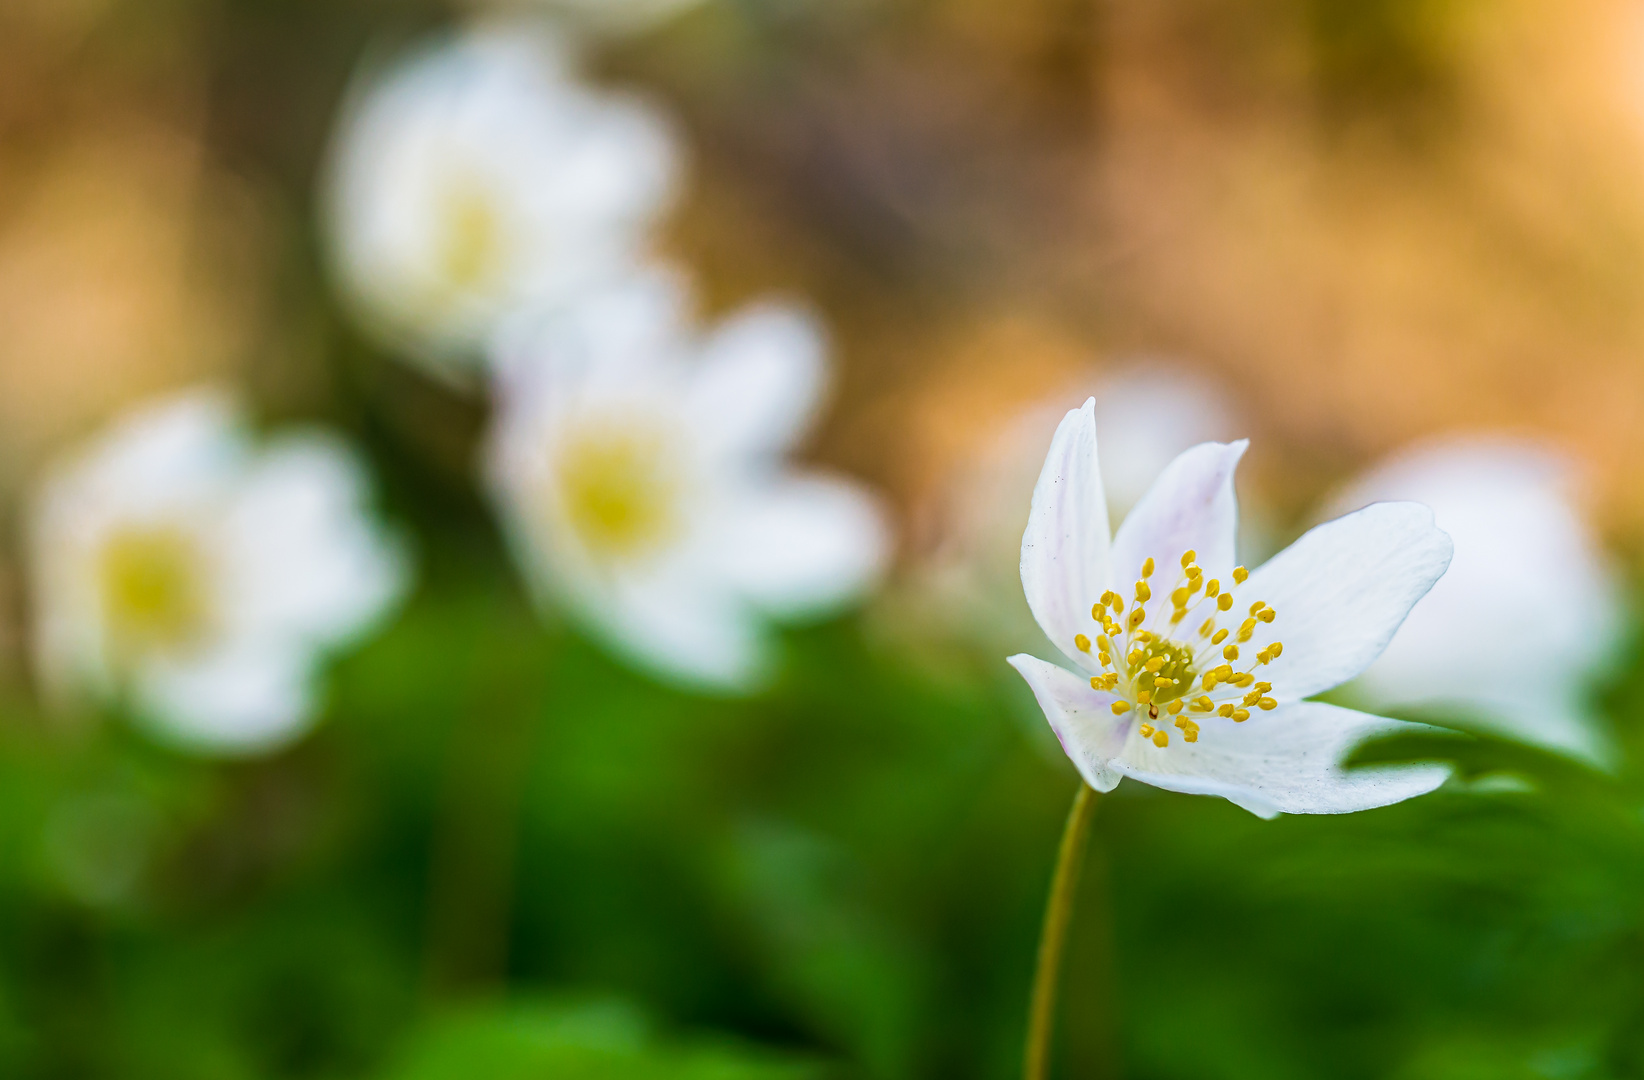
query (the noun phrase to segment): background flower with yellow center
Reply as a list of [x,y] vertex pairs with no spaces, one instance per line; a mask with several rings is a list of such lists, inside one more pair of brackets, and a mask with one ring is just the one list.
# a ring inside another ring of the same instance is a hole
[[437,373],[461,381],[481,358],[485,342],[503,316],[523,305],[557,303],[595,282],[620,274],[647,256],[650,228],[672,199],[678,176],[677,152],[668,123],[650,106],[597,91],[577,81],[564,44],[547,27],[529,22],[490,22],[461,35],[433,41],[385,71],[365,73],[338,123],[325,193],[327,229],[336,279],[366,326],[391,347],[402,349]]
[[811,422],[825,376],[824,346],[811,318],[774,303],[749,307],[703,335],[692,324],[684,291],[674,279],[647,275],[514,327],[497,352],[496,417],[488,442],[488,482],[516,554],[539,599],[565,608],[617,651],[641,666],[677,682],[728,690],[754,688],[771,668],[765,623],[826,613],[859,594],[876,578],[887,554],[889,536],[877,505],[860,487],[842,479],[791,470],[784,459]]
[[408,568],[401,544],[368,516],[366,478],[355,456],[332,438],[316,433],[285,435],[260,448],[253,444],[228,399],[201,390],[138,409],[51,472],[39,488],[30,519],[35,655],[42,682],[62,704],[83,696],[125,701],[164,739],[201,751],[240,754],[269,750],[300,736],[316,712],[313,669],[323,654],[357,637],[384,614],[405,588]]

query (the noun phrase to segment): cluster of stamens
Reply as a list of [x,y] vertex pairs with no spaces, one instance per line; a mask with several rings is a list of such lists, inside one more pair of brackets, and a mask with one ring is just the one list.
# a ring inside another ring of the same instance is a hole
[[[1148,720],[1158,722],[1166,714],[1188,743],[1197,742],[1200,729],[1198,718],[1214,715],[1240,722],[1249,719],[1251,707],[1267,711],[1277,708],[1270,683],[1256,680],[1255,670],[1282,655],[1282,643],[1275,641],[1255,651],[1241,670],[1242,651],[1262,624],[1272,624],[1278,613],[1263,601],[1256,600],[1236,628],[1218,624],[1236,606],[1235,593],[1250,576],[1242,565],[1232,571],[1232,584],[1225,587],[1219,579],[1206,579],[1191,549],[1181,556],[1181,575],[1169,594],[1172,606],[1167,629],[1160,631],[1146,627],[1155,563],[1151,557],[1144,560],[1132,603],[1110,589],[1091,610],[1101,630],[1094,642],[1085,634],[1076,635],[1074,644],[1082,653],[1093,654],[1105,671],[1091,678],[1092,688],[1122,695],[1111,707],[1116,715],[1145,708]],[[1171,739],[1165,726],[1143,721],[1139,732],[1162,749]],[[1176,638],[1180,624],[1194,617],[1208,603],[1209,613],[1188,642]],[[1213,659],[1218,648],[1221,662],[1206,668],[1201,661]]]

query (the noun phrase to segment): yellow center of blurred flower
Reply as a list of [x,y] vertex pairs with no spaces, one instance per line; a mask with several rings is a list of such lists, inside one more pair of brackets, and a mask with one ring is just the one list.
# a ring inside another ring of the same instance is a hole
[[655,432],[603,427],[584,429],[567,440],[559,455],[557,480],[564,515],[590,555],[604,559],[630,558],[647,554],[663,546],[677,534],[683,519],[681,471],[672,443]]
[[122,653],[185,648],[203,635],[209,617],[199,547],[181,528],[161,527],[129,527],[115,531],[102,545],[99,572],[105,621],[114,646]]
[[[1269,711],[1277,707],[1270,683],[1257,681],[1254,671],[1282,655],[1283,644],[1275,641],[1255,651],[1244,668],[1235,667],[1259,625],[1273,623],[1278,613],[1263,601],[1254,601],[1237,627],[1218,624],[1236,606],[1235,593],[1249,578],[1245,567],[1234,568],[1227,588],[1218,579],[1205,580],[1191,549],[1181,556],[1181,575],[1171,590],[1167,630],[1161,633],[1146,626],[1149,615],[1164,616],[1162,604],[1150,613],[1154,559],[1145,559],[1131,604],[1116,592],[1107,591],[1091,611],[1101,630],[1094,642],[1085,634],[1076,635],[1074,643],[1079,652],[1094,654],[1105,673],[1091,678],[1093,688],[1119,695],[1111,710],[1120,716],[1134,709],[1147,715],[1138,732],[1161,749],[1169,745],[1169,730],[1158,722],[1165,713],[1187,743],[1198,741],[1201,719],[1213,715],[1239,722],[1249,719],[1251,707]],[[1194,617],[1207,604],[1208,616],[1186,640],[1176,636],[1182,623]]]
[[496,200],[484,186],[471,180],[454,182],[445,190],[440,218],[442,228],[439,244],[439,261],[445,280],[458,291],[481,289],[499,272],[505,239]]

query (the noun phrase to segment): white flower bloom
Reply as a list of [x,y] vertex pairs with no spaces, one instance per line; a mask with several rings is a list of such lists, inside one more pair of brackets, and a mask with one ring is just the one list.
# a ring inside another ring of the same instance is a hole
[[1347,771],[1340,766],[1345,754],[1370,735],[1410,726],[1306,699],[1355,676],[1381,653],[1412,606],[1446,570],[1452,546],[1426,508],[1410,503],[1381,503],[1316,528],[1252,574],[1233,564],[1237,510],[1232,478],[1246,443],[1204,443],[1176,457],[1111,538],[1097,455],[1094,402],[1088,402],[1059,425],[1034,494],[1021,554],[1021,575],[1027,599],[1039,624],[1079,673],[1021,654],[1009,659],[1030,685],[1069,757],[1093,789],[1109,791],[1125,776],[1174,791],[1219,795],[1259,815],[1349,812],[1394,803],[1437,787],[1448,773],[1440,766],[1381,767]]
[[1399,636],[1353,686],[1373,706],[1438,709],[1495,732],[1601,764],[1613,763],[1616,749],[1602,721],[1589,711],[1586,694],[1617,653],[1623,628],[1620,585],[1571,500],[1569,464],[1548,448],[1528,441],[1480,438],[1429,445],[1398,456],[1353,483],[1335,505],[1351,508],[1379,498],[1412,498],[1433,507],[1439,525],[1456,541],[1456,559],[1450,571],[1414,609]]
[[591,284],[625,271],[648,250],[650,229],[674,195],[679,167],[671,129],[657,113],[637,102],[599,93],[576,82],[558,40],[539,28],[494,24],[418,51],[355,94],[342,117],[332,154],[326,215],[336,277],[367,323],[392,346],[407,348],[435,372],[459,379],[479,358],[499,319],[521,306],[557,303]]
[[226,398],[201,390],[137,410],[47,476],[32,506],[30,542],[36,659],[43,687],[61,701],[83,695],[124,700],[165,739],[203,751],[238,754],[266,751],[297,738],[312,720],[316,704],[312,672],[321,652],[356,638],[381,616],[404,590],[408,567],[402,549],[365,515],[366,480],[357,459],[335,440],[316,434],[287,436],[255,450]]
[[762,617],[793,618],[832,608],[860,592],[876,577],[887,553],[887,531],[875,504],[854,484],[825,476],[792,474],[782,459],[810,423],[824,376],[824,348],[814,322],[789,308],[764,304],[745,309],[701,339],[692,332],[680,289],[668,280],[647,277],[601,294],[538,325],[499,360],[497,416],[489,441],[488,480],[521,563],[540,598],[556,600],[631,660],[677,681],[732,690],[754,686],[769,668]]

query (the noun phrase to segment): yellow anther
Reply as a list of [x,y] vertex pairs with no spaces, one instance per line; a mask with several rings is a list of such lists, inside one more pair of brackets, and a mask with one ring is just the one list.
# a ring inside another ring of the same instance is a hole
[[1152,595],[1150,587],[1145,580],[1136,581],[1135,590],[1135,598],[1138,603],[1144,603],[1150,600]]
[[1155,729],[1150,724],[1144,723],[1140,725],[1139,730],[1143,737],[1150,737]]
[[1184,569],[1194,563],[1196,556],[1196,551],[1191,549],[1183,554],[1181,558],[1181,564]]
[[1234,714],[1234,707],[1231,703],[1220,705],[1217,710],[1217,714],[1225,718],[1231,718]]
[[1152,692],[1148,690],[1139,690],[1136,695],[1136,700],[1138,705],[1149,705],[1152,701]]
[[1226,628],[1222,628],[1215,633],[1211,640],[1213,645],[1218,645],[1228,637],[1229,632]]
[[1108,602],[1116,614],[1123,612],[1125,603],[1122,597],[1116,592],[1110,591],[1108,594]]
[[1121,715],[1128,711],[1132,707],[1129,703],[1122,700],[1112,702],[1111,709],[1115,715]]
[[1262,682],[1257,682],[1255,685],[1255,689],[1263,693],[1271,691],[1272,687],[1272,683]]
[[1187,615],[1187,610],[1184,608],[1176,608],[1170,617],[1169,621],[1172,626],[1179,624]]
[[1213,701],[1207,696],[1200,696],[1194,703],[1194,708],[1207,712],[1212,711],[1214,707]]
[[1079,651],[1088,653],[1091,649],[1091,641],[1087,635],[1080,633],[1075,636],[1074,643]]
[[1127,621],[1130,628],[1133,630],[1140,626],[1145,617],[1145,609],[1138,607],[1133,609]]
[[1145,643],[1151,641],[1154,636],[1150,631],[1144,630],[1137,630],[1133,636],[1136,641]]
[[1220,591],[1220,583],[1218,579],[1210,579],[1205,586],[1206,597],[1216,597]]
[[1169,703],[1166,710],[1172,715],[1178,715],[1185,707],[1185,703],[1179,699]]
[[1256,690],[1252,690],[1243,697],[1242,704],[1246,706],[1257,704],[1262,697],[1262,693]]
[[1134,666],[1139,665],[1144,657],[1144,655],[1140,650],[1129,653],[1126,658],[1129,665]]
[[1257,600],[1249,609],[1249,613],[1252,617],[1256,615],[1266,606],[1264,601]]
[[1188,588],[1190,596],[1198,591],[1203,585],[1203,579],[1196,566],[1189,569]]
[[1237,722],[1241,723],[1245,721],[1249,718],[1250,714],[1248,710],[1243,708],[1236,708],[1232,714],[1232,718]]
[[1220,680],[1217,671],[1206,672],[1202,679],[1202,685],[1205,692],[1214,691]]
[[1161,669],[1165,662],[1163,657],[1155,656],[1147,661],[1144,666],[1147,671],[1156,673]]
[[1271,711],[1277,708],[1277,701],[1271,697],[1261,697],[1257,703],[1258,707],[1265,711]]
[[1152,740],[1156,747],[1163,748],[1167,746],[1169,741],[1169,734],[1165,731],[1160,729],[1154,731],[1152,735]]
[[1270,653],[1265,649],[1257,651],[1256,658],[1258,665],[1266,665],[1271,659]]
[[1263,623],[1272,623],[1276,617],[1276,611],[1269,607],[1262,610],[1257,616]]
[[1183,736],[1184,741],[1190,743],[1196,743],[1198,740],[1198,728],[1196,725],[1184,731]]
[[1185,607],[1191,595],[1191,590],[1186,586],[1182,586],[1175,589],[1171,594],[1171,598],[1174,605],[1179,608]]
[[1091,618],[1099,623],[1105,622],[1105,610],[1103,604],[1099,604],[1093,605],[1091,612]]
[[1153,557],[1147,557],[1142,565],[1142,578],[1150,577],[1155,568],[1155,563]]
[[1223,648],[1222,653],[1225,659],[1230,661],[1239,659],[1239,650],[1237,644],[1229,644]]
[[1278,642],[1272,642],[1267,647],[1267,651],[1272,659],[1276,659],[1281,656],[1283,649],[1282,643]]
[[1174,725],[1179,729],[1185,730],[1187,724],[1192,722],[1186,717],[1179,716],[1174,720]]
[[1232,577],[1236,583],[1241,584],[1248,578],[1249,574],[1245,567],[1239,566],[1232,571]]
[[1174,685],[1175,680],[1167,677],[1157,676],[1153,680],[1155,689],[1162,689]]
[[1242,688],[1252,686],[1255,677],[1248,672],[1240,672],[1231,680],[1235,685]]
[[1232,667],[1226,663],[1218,667],[1215,671],[1218,678],[1222,681],[1230,681],[1234,675]]
[[1225,593],[1219,596],[1217,600],[1217,605],[1219,610],[1224,611],[1230,610],[1233,605],[1233,599],[1231,594]]

